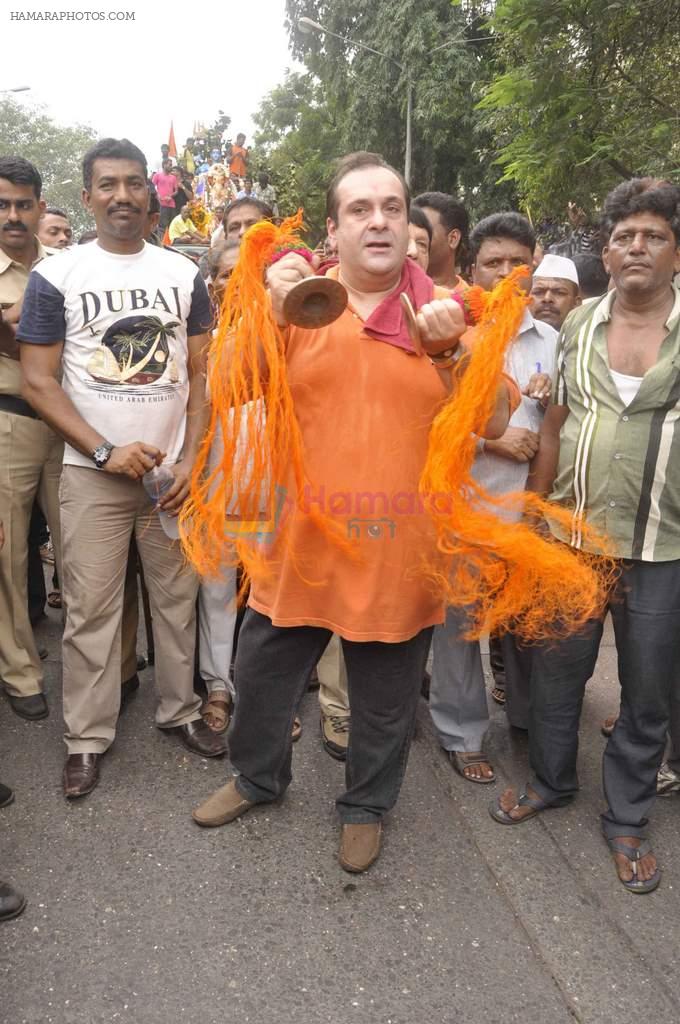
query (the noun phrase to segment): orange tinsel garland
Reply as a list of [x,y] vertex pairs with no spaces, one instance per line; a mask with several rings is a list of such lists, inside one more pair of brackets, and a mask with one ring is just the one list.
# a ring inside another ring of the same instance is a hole
[[[613,561],[605,556],[606,543],[584,524],[580,524],[589,548],[601,552],[600,557],[584,556],[548,537],[534,524],[546,515],[571,531],[572,513],[529,492],[494,498],[476,483],[470,473],[476,452],[476,441],[496,407],[498,385],[508,344],[516,337],[528,299],[518,284],[528,269],[519,268],[489,295],[475,332],[475,343],[466,367],[452,395],[433,422],[426,461],[419,488],[436,524],[439,550],[452,558],[449,574],[431,564],[426,570],[449,604],[472,608],[470,637],[487,630],[513,629],[527,640],[545,639],[571,632],[600,611],[615,570]],[[532,521],[507,522],[498,515],[521,502]]]
[[[183,506],[180,525],[186,555],[201,575],[214,578],[225,564],[244,564],[244,583],[265,566],[258,540],[272,536],[284,487],[290,482],[300,501],[304,485],[302,440],[287,379],[284,334],[274,321],[264,279],[266,268],[277,250],[300,244],[296,232],[302,225],[302,210],[278,226],[263,220],[249,229],[243,238],[238,262],[230,278],[223,301],[219,326],[210,350],[208,382],[212,403],[210,423],[192,474],[190,496]],[[218,468],[208,472],[210,451],[221,435],[224,448]],[[334,527],[313,509],[308,514],[330,535]]]

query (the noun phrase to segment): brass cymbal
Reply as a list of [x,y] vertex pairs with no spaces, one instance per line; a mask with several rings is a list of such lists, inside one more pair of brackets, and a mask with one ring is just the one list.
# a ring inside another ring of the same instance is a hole
[[414,308],[407,294],[404,292],[400,294],[400,301],[406,322],[408,334],[416,354],[420,356],[423,352],[420,330],[418,325]]
[[336,280],[322,276],[312,276],[306,278],[293,287],[286,297],[283,307],[284,316],[287,322],[296,326],[307,329],[316,329],[328,325],[338,319],[347,306],[348,296],[345,288]]

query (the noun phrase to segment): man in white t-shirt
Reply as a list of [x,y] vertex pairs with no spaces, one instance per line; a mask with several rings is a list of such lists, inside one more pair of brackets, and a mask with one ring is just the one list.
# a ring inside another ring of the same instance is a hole
[[170,467],[174,481],[158,503],[165,513],[176,516],[187,494],[191,469],[205,426],[205,357],[211,318],[207,289],[193,263],[143,241],[149,196],[145,158],[139,149],[127,140],[105,139],[95,145],[83,158],[84,204],[96,220],[97,242],[56,255],[30,275],[18,332],[26,399],[66,441],[60,498],[64,562],[63,592],[67,611],[63,655],[67,758],[64,773],[64,794],[71,799],[88,793],[98,784],[100,757],[113,742],[120,701],[121,624],[124,580],[130,537],[135,535],[152,607],[159,703],[155,721],[160,728],[175,730],[188,748],[204,757],[225,754],[224,741],[210,732],[200,718],[200,700],[193,690],[196,578],[184,562],[179,540],[169,539],[141,481],[156,466]]

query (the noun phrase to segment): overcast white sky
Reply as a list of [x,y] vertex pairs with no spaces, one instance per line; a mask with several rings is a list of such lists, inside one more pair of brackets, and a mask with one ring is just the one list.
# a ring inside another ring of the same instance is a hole
[[[22,102],[44,102],[52,116],[61,123],[89,122],[99,136],[128,137],[142,148],[150,162],[156,159],[161,142],[166,142],[172,118],[178,147],[192,131],[194,119],[211,123],[220,108],[232,118],[233,137],[242,130],[252,139],[252,116],[263,96],[282,80],[286,67],[292,66],[284,24],[284,0],[260,0],[246,4],[241,0],[99,0],[0,0],[0,90],[29,84],[31,91],[16,96]],[[108,12],[134,11],[135,21],[20,21],[11,19],[11,12],[50,11]]]

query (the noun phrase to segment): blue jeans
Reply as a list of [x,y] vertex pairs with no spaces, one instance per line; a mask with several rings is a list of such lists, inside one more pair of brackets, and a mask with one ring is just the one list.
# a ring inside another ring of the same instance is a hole
[[[231,762],[239,774],[235,785],[245,798],[256,803],[272,801],[281,796],[291,781],[292,740],[291,733],[295,713],[307,687],[308,679],[333,634],[328,630],[311,626],[275,627],[269,618],[248,607],[240,633],[235,668],[236,707],[228,737]],[[408,641],[397,643],[341,641],[347,669],[351,724],[346,764],[346,790],[335,802],[343,824],[378,822],[396,803],[407,762],[432,629],[427,628]]]

